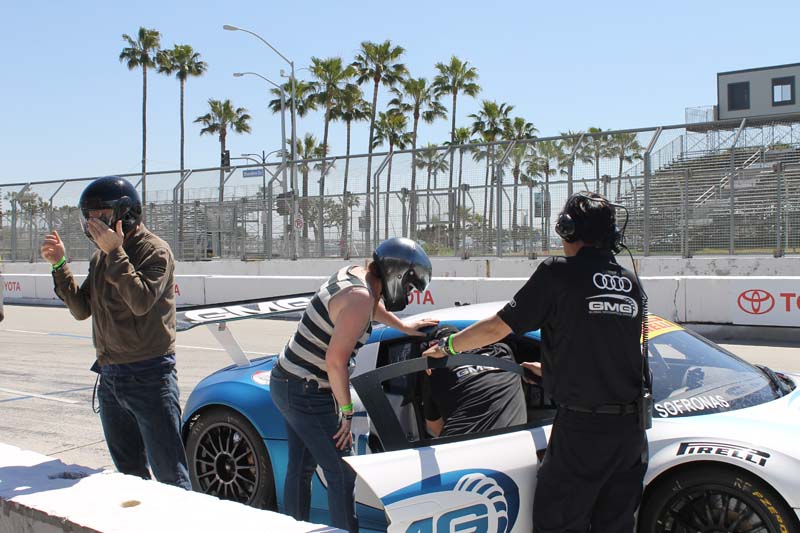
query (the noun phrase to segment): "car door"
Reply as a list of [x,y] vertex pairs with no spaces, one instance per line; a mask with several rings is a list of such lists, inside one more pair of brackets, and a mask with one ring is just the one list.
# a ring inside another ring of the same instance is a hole
[[390,364],[352,378],[352,384],[364,404],[385,451],[345,459],[374,494],[383,507],[389,523],[388,532],[417,533],[441,533],[455,531],[469,531],[490,533],[529,532],[532,527],[532,505],[538,465],[537,452],[547,447],[544,427],[517,426],[480,435],[471,435],[414,441],[395,413],[393,404],[384,392],[384,383],[435,367],[472,365],[496,368],[521,374],[521,367],[511,362],[481,355],[463,354],[456,357],[436,360],[422,357]]

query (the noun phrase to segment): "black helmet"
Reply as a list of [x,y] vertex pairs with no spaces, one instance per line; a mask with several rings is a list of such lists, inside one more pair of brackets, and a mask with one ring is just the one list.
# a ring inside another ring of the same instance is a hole
[[377,267],[382,283],[382,294],[386,309],[390,311],[401,311],[407,306],[409,292],[414,288],[421,292],[426,289],[430,281],[432,273],[432,268],[430,260],[420,245],[411,239],[395,237],[382,242],[375,250],[373,254],[373,259]]
[[79,203],[84,222],[84,233],[92,240],[85,223],[89,218],[90,210],[113,209],[113,213],[110,219],[104,221],[109,227],[114,228],[118,220],[122,221],[122,232],[126,234],[141,222],[142,208],[141,200],[138,193],[133,185],[125,179],[114,176],[107,176],[95,180],[86,187],[81,196]]

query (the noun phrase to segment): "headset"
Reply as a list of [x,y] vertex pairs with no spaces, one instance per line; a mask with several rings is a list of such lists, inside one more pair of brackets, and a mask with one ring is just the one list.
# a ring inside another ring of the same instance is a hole
[[565,241],[571,243],[581,239],[581,232],[578,227],[579,223],[568,212],[572,206],[578,207],[577,203],[582,200],[590,202],[602,202],[614,208],[619,208],[625,211],[625,221],[621,230],[616,222],[616,214],[612,215],[609,236],[609,244],[611,251],[615,254],[619,254],[625,246],[624,243],[624,234],[629,218],[629,213],[626,206],[614,203],[599,195],[595,197],[586,192],[579,192],[572,195],[568,200],[564,208],[559,215],[555,228],[556,233]]

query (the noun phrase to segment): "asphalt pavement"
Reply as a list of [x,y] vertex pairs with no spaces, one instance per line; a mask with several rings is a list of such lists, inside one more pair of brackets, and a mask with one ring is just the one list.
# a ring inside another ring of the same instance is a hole
[[[65,308],[12,306],[5,307],[6,319],[0,323],[0,442],[58,458],[65,462],[96,468],[113,468],[104,440],[99,418],[92,410],[92,394],[96,375],[89,370],[94,358],[90,321],[76,322]],[[198,327],[177,335],[177,361],[181,402],[185,402],[194,386],[208,374],[232,363],[206,327]],[[283,320],[247,320],[228,324],[250,358],[278,352],[294,330],[295,322]],[[800,373],[800,344],[724,344],[728,349],[751,362],[765,364],[776,370]]]

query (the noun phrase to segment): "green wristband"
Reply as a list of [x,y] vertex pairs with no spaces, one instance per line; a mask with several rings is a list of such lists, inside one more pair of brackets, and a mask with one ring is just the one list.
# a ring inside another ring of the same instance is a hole
[[457,355],[457,353],[454,349],[453,344],[453,340],[454,334],[451,334],[448,338],[447,346],[451,356]]
[[64,255],[56,264],[52,265],[51,270],[53,272],[62,268],[66,263],[66,258]]
[[354,409],[354,405],[351,401],[351,403],[344,405],[340,407],[340,412],[345,413],[349,413],[353,411]]

